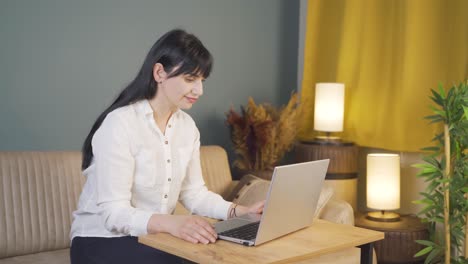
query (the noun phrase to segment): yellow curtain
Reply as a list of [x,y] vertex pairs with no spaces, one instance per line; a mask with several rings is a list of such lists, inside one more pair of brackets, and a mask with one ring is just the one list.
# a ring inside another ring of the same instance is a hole
[[304,69],[301,96],[306,109],[299,136],[303,140],[311,139],[316,135],[313,129],[313,108],[315,84],[319,82],[341,82],[346,84],[344,131],[342,137],[363,146],[402,151],[419,151],[421,147],[429,146],[437,128],[427,122],[423,117],[431,114],[430,106],[430,89],[436,89],[440,82],[445,88],[464,81],[468,76],[468,0],[308,0],[307,19],[304,56]]

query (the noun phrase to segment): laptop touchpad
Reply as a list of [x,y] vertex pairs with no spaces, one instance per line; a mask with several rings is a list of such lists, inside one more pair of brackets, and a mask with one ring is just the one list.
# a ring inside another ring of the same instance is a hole
[[222,221],[215,223],[215,231],[218,233],[224,232],[224,231],[232,229],[238,227],[248,224],[252,222],[250,219],[250,221],[245,219],[235,218],[224,221]]

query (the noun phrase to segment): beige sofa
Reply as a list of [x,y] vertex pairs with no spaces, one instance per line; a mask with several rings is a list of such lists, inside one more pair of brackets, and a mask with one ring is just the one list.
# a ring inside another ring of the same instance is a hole
[[[69,232],[72,220],[72,213],[75,209],[80,192],[85,180],[81,173],[81,152],[0,152],[0,233],[3,237],[0,241],[0,264],[21,263],[33,263],[56,264],[69,263]],[[232,180],[226,153],[220,146],[202,146],[201,151],[201,160],[204,177],[208,188],[226,197],[230,197],[238,182]],[[338,223],[353,224],[353,212],[351,206],[344,202],[331,200],[326,204],[319,217]],[[330,263],[324,259],[321,263]]]

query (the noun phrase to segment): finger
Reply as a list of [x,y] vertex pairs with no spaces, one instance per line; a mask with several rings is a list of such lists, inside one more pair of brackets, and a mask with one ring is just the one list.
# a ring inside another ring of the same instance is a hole
[[260,209],[262,212],[265,206],[265,202],[263,201],[259,209]]
[[263,210],[265,205],[265,201],[266,200],[262,201],[259,203],[258,212],[259,213],[263,212]]
[[[197,224],[212,235],[214,240],[216,240],[217,236],[217,234],[213,227],[210,223],[205,220],[201,218],[199,220],[198,218]],[[214,242],[213,240],[212,242]]]
[[212,231],[211,232],[212,228],[210,227],[211,230],[207,230],[204,226],[199,226],[198,230],[197,230],[199,234],[203,236],[203,237],[207,239],[211,242],[213,243],[216,242],[216,238],[217,236],[214,230]]
[[192,229],[191,237],[192,237],[198,241],[204,244],[208,244],[210,241],[203,233],[204,231],[207,235],[207,232],[205,231],[200,227],[197,229]]
[[217,235],[216,233],[211,226],[208,225],[208,227],[205,225],[197,225],[196,229],[197,233],[204,237],[206,239],[213,243],[216,241]]
[[181,238],[189,242],[196,244],[198,243],[198,240],[186,233],[183,233],[181,236]]

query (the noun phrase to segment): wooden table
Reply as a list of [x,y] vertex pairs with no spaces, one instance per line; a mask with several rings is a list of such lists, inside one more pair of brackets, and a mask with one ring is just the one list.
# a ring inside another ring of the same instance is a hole
[[182,240],[165,233],[152,234],[139,237],[139,242],[180,257],[199,263],[290,263],[310,259],[326,254],[354,247],[361,247],[361,263],[372,263],[372,256],[373,242],[384,239],[384,233],[380,232],[347,225],[336,224],[322,220],[315,220],[311,226],[280,238],[255,247],[248,247],[225,241],[219,240],[215,243],[206,245],[200,244],[194,244]]

